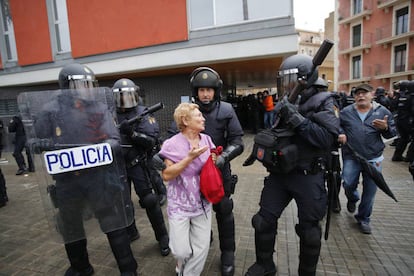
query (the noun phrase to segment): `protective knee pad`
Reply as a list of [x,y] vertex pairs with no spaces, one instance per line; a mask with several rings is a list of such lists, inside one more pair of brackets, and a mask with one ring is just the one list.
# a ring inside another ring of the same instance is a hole
[[255,238],[256,260],[257,264],[262,266],[269,270],[274,267],[273,256],[276,236],[277,228],[277,222],[270,222],[266,220],[263,216],[258,213],[252,217],[252,224],[255,230]]
[[139,201],[141,207],[147,209],[151,209],[155,207],[159,203],[157,195],[153,194],[154,193],[150,193],[146,195]]
[[315,275],[321,247],[321,238],[322,232],[318,222],[312,223],[306,223],[302,225],[299,224],[295,226],[295,229],[300,238],[300,248],[299,263],[299,267],[298,271],[299,275]]
[[223,216],[225,216],[232,213],[233,207],[233,200],[230,198],[226,196],[225,196],[220,202],[214,205],[213,206],[213,210],[217,213]]
[[136,272],[138,266],[136,261],[133,255],[130,245],[130,240],[126,228],[121,229],[117,230],[107,233],[107,237],[111,247],[114,256],[117,262],[120,272]]
[[254,229],[255,229],[257,233],[275,233],[276,235],[277,223],[278,222],[271,223],[264,219],[265,218],[258,213],[256,213],[252,218],[252,225]]
[[301,242],[305,245],[312,247],[316,246],[320,246],[321,242],[322,231],[320,226],[318,222],[313,223],[299,224],[295,224],[295,230],[297,234],[300,238]]

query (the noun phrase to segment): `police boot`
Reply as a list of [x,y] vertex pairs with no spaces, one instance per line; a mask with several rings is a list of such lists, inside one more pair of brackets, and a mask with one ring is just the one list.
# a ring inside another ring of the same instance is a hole
[[316,274],[316,269],[319,258],[321,246],[321,238],[322,232],[319,223],[310,223],[302,226],[297,224],[295,228],[296,232],[300,238],[300,248],[299,263],[298,274],[301,276],[312,276]]
[[134,220],[131,225],[130,224],[127,228],[128,235],[130,239],[131,242],[139,239],[140,238],[140,234],[136,226],[136,221]]
[[65,272],[65,276],[88,276],[94,274],[94,270],[90,263],[88,258],[87,247],[87,243],[86,238],[78,241],[66,244],[65,245],[65,249],[71,265],[67,271]]
[[213,206],[216,216],[219,238],[220,248],[222,253],[221,256],[221,273],[226,276],[230,275],[234,275],[234,263],[235,241],[235,229],[234,216],[232,211],[233,209],[233,202],[231,198],[226,196],[218,203]]
[[396,153],[395,151],[392,157],[392,161],[397,162],[404,161],[404,156],[403,158],[402,153],[400,153],[396,151]]
[[154,194],[150,193],[144,197],[141,201],[141,205],[146,209],[146,212],[151,224],[157,241],[159,242],[160,252],[162,256],[166,256],[170,253],[168,233],[165,224],[164,219],[160,205],[159,206],[158,196]]
[[276,236],[277,223],[268,223],[261,215],[257,214],[252,217],[252,224],[255,229],[255,239],[256,261],[253,265],[249,267],[248,271],[246,272],[245,276],[267,276],[276,275],[277,270],[273,260],[273,256]]
[[123,228],[107,233],[107,237],[111,247],[114,256],[117,262],[118,267],[122,275],[136,275],[136,270],[137,272],[138,265],[133,255],[130,245],[130,240],[126,228]]

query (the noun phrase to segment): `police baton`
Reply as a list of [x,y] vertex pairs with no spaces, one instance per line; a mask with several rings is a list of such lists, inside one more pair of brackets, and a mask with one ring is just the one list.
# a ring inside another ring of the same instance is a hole
[[151,114],[156,112],[159,110],[164,108],[164,104],[160,102],[156,104],[146,108],[143,113],[142,113],[139,115],[128,120],[127,121],[128,124],[131,125],[136,123],[140,121],[146,116],[149,114]]
[[325,230],[324,239],[327,240],[329,236],[331,217],[332,211],[333,213],[334,204],[336,204],[336,198],[338,194],[338,176],[339,172],[336,169],[340,166],[339,161],[339,152],[335,150],[331,152],[331,159],[328,165],[327,176],[328,198],[328,202],[326,218]]

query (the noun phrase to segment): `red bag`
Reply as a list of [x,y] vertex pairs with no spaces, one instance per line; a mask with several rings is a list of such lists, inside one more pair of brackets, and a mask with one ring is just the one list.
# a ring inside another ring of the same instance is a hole
[[[220,169],[215,165],[211,154],[203,167],[200,174],[200,190],[203,196],[210,202],[214,204],[219,203],[224,196],[224,191],[222,175]],[[215,149],[211,149],[211,153],[215,153],[218,157],[222,151],[222,147],[220,146]]]

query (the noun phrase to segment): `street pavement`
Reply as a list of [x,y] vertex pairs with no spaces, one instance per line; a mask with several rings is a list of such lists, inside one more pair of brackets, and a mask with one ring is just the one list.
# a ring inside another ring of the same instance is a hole
[[[397,204],[378,189],[371,222],[372,235],[362,234],[358,229],[355,219],[346,209],[346,199],[341,189],[342,212],[332,215],[329,240],[323,240],[321,254],[316,275],[414,275],[414,182],[408,171],[408,163],[390,161],[394,148],[387,145],[384,155],[383,173],[385,178],[398,200]],[[46,219],[37,181],[37,173],[30,173],[20,176],[15,175],[17,167],[11,153],[4,153],[3,157],[7,158],[9,162],[0,166],[5,176],[9,201],[7,205],[0,209],[0,276],[20,275],[63,275],[68,266],[67,260],[63,245],[55,240]],[[236,225],[236,275],[243,275],[255,259],[254,231],[251,225],[251,219],[258,209],[258,203],[266,171],[257,160],[252,166],[245,167],[241,165],[251,151],[253,144],[253,135],[247,133],[244,138],[246,151],[232,162],[233,171],[239,178],[234,197],[234,213]],[[173,256],[162,257],[144,209],[139,208],[138,198],[133,195],[136,212],[135,216],[141,237],[130,245],[139,265],[139,275],[148,276],[174,275],[175,262]],[[297,213],[296,206],[293,201],[285,210],[280,219],[274,257],[278,270],[278,275],[297,275],[299,240],[294,230],[294,226],[297,222]],[[95,270],[95,275],[119,275],[116,263],[104,234],[88,239],[88,249],[91,262]],[[213,217],[213,239],[202,276],[219,275],[220,253],[216,223]],[[322,220],[323,229],[326,224]]]

